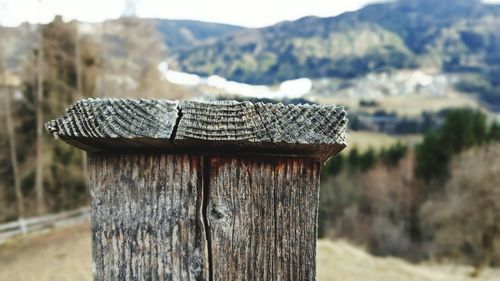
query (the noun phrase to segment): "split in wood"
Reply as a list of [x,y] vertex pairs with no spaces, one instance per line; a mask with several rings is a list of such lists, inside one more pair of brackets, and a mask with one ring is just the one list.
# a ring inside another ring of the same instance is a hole
[[219,281],[279,281],[283,280],[306,281],[315,280],[315,256],[320,168],[326,159],[337,154],[345,147],[346,113],[342,107],[310,105],[276,105],[257,103],[228,101],[208,102],[173,102],[165,100],[127,99],[90,99],[80,101],[68,109],[65,115],[46,124],[46,129],[68,143],[88,151],[88,162],[90,181],[94,281],[122,280]]
[[318,105],[287,105],[229,101],[199,102],[188,101],[182,102],[163,100],[137,99],[85,99],[68,108],[65,115],[46,124],[46,129],[55,136],[73,145],[90,152],[121,150],[154,150],[161,149],[166,152],[226,153],[295,156],[312,155],[323,160],[335,155],[346,146],[345,135],[347,124],[346,112],[342,107]]
[[94,281],[117,280],[240,281],[273,281],[286,280],[315,281],[315,253],[317,229],[319,174],[320,163],[314,158],[259,157],[199,156],[194,155],[89,153],[92,203],[91,211]]

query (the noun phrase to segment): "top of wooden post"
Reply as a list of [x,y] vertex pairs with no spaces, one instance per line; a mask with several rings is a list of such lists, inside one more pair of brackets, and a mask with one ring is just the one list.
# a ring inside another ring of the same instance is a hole
[[289,156],[309,155],[325,160],[341,151],[346,146],[345,135],[347,123],[346,111],[342,107],[319,105],[289,105],[228,101],[198,102],[191,101],[179,102],[165,100],[139,99],[84,99],[69,107],[64,115],[46,124],[46,129],[56,137],[84,150],[93,152],[106,151],[152,150],[156,151],[210,153],[274,154]]

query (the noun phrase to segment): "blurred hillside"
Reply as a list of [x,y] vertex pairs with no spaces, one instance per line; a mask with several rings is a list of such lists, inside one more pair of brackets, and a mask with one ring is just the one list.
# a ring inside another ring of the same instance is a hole
[[[421,70],[427,74],[440,76],[444,83],[460,92],[475,94],[485,106],[496,111],[500,108],[500,34],[500,5],[484,4],[479,0],[421,0],[415,1],[402,0],[369,5],[359,10],[328,18],[308,17],[259,29],[250,29],[229,25],[185,20],[135,19],[137,23],[153,27],[168,52],[163,53],[161,59],[169,62],[170,68],[203,76],[218,75],[234,81],[255,84],[273,84],[302,77],[314,79],[336,79],[340,81],[353,81],[375,73],[397,73],[401,70]],[[7,59],[7,68],[19,71],[22,54],[26,53],[35,41],[35,26],[26,24],[16,28],[6,28],[4,41]],[[121,41],[115,35],[127,20],[123,18],[96,24],[79,23],[81,33],[92,37],[94,41],[111,45]],[[125,54],[118,49],[108,49],[106,55],[121,58]]]
[[246,30],[241,31],[215,42],[176,52],[177,57],[182,70],[204,75],[217,74],[233,80],[261,84],[266,84],[301,77],[335,77],[345,79],[354,78],[372,72],[379,72],[410,68],[419,68],[434,72],[457,72],[470,75],[470,79],[463,81],[460,87],[464,91],[480,93],[483,100],[491,104],[499,105],[500,101],[498,92],[500,72],[500,5],[487,5],[478,0],[421,0],[417,1],[402,0],[370,5],[357,11],[330,18],[307,17],[293,22],[284,22],[267,28]]
[[[186,20],[150,19],[145,19],[135,18],[136,24],[153,27],[157,36],[159,36],[165,47],[169,52],[178,51],[204,44],[208,44],[236,32],[244,29],[244,28],[232,25]],[[20,63],[23,57],[32,45],[36,43],[36,25],[25,23],[18,27],[2,27],[3,31],[2,43],[7,61],[6,67],[11,70],[19,70]],[[97,41],[102,40],[100,37],[107,35],[109,41],[117,40],[117,36],[114,32],[120,28],[127,20],[123,18],[115,20],[107,20],[101,23],[94,24],[79,22],[73,22],[79,26],[79,31],[83,34],[91,36]],[[160,59],[166,59],[167,53]],[[119,55],[117,51],[112,55]]]
[[167,48],[173,51],[177,51],[203,44],[208,44],[235,32],[243,30],[243,28],[238,26],[223,24],[185,20],[148,19],[143,19],[146,21],[151,21],[152,23],[163,36]]
[[[88,204],[85,154],[60,142],[54,142],[52,137],[44,133],[43,125],[63,112],[67,106],[82,98],[111,97],[129,97],[182,99],[191,96],[190,91],[166,81],[157,66],[165,59],[167,52],[162,36],[151,21],[132,17],[103,23],[99,25],[90,25],[74,22],[64,22],[61,17],[56,17],[51,23],[36,26],[25,24],[17,28],[0,28],[0,121],[2,125],[0,160],[0,223],[38,214],[53,213]],[[203,35],[205,39],[210,35]]]

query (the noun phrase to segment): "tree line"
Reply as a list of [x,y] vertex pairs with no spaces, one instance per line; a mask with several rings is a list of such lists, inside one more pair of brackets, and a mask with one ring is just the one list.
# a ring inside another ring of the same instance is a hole
[[[161,36],[152,24],[134,17],[126,17],[92,26],[92,31],[83,30],[77,21],[64,22],[61,17],[57,17],[49,24],[27,25],[16,30],[0,27],[0,92],[3,106],[0,110],[0,121],[6,128],[0,136],[0,222],[74,208],[88,204],[89,196],[86,183],[86,173],[85,154],[61,142],[56,142],[43,130],[44,123],[63,113],[65,108],[79,99],[95,97],[124,97],[179,98],[187,93],[167,82],[158,69],[158,64],[165,59],[166,51]],[[12,46],[29,46],[24,49],[12,50]]]
[[362,152],[354,148],[346,155],[331,159],[322,171],[322,184],[319,213],[319,232],[322,237],[344,237],[365,245],[374,253],[380,255],[395,255],[414,260],[433,258],[450,258],[475,265],[477,270],[473,274],[477,275],[484,266],[500,264],[500,245],[494,244],[500,237],[500,205],[497,200],[499,195],[500,167],[497,162],[500,151],[500,127],[498,123],[488,121],[486,115],[475,109],[455,109],[448,112],[441,126],[427,132],[419,144],[409,148],[399,143],[377,152],[372,149]]

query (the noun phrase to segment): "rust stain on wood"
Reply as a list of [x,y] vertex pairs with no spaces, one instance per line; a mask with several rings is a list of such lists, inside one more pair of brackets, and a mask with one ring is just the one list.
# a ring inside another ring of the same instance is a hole
[[220,156],[211,158],[210,177],[209,204],[207,208],[207,214],[211,243],[213,280],[315,280],[315,253],[319,168],[319,162],[310,158],[233,158]]
[[315,280],[315,249],[319,169],[320,163],[314,158],[258,157],[231,158],[223,155],[215,156],[162,155],[146,154],[90,154],[89,159],[89,169],[91,177],[94,280],[257,280]]

